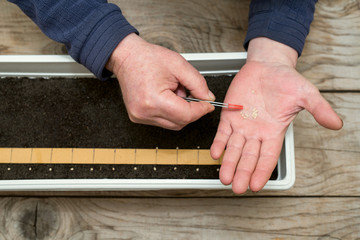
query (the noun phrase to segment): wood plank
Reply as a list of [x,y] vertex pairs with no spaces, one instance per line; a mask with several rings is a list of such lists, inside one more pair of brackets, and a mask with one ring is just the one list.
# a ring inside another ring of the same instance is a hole
[[148,199],[60,198],[1,198],[0,203],[0,222],[0,236],[5,239],[113,239],[237,239],[241,238],[254,239],[314,239],[323,238],[354,239],[360,237],[360,198],[283,198],[238,198],[182,199],[152,198]]
[[0,1],[0,55],[19,54],[64,54],[67,52],[65,47],[63,44],[57,43],[45,36],[36,25],[15,5],[6,1]]
[[360,90],[360,84],[359,78],[360,74],[360,44],[359,40],[360,34],[360,8],[359,1],[343,0],[320,0],[316,5],[314,20],[311,26],[310,34],[307,38],[304,50],[302,56],[299,60],[298,65],[298,69],[302,74],[313,82],[319,88],[323,90]]
[[359,163],[360,157],[360,153],[358,152],[323,150],[305,148],[296,148],[296,180],[295,187],[285,192],[279,192],[278,194],[298,196],[304,195],[309,196],[360,196],[360,167]]
[[181,1],[154,0],[150,1],[116,0],[111,1],[121,7],[124,14],[131,24],[138,28],[142,37],[148,41],[168,48],[178,52],[221,52],[244,51],[242,44],[246,34],[249,4],[249,0],[243,1],[229,0],[221,1],[217,0]]
[[295,146],[303,148],[326,149],[330,150],[341,151],[360,152],[360,93],[323,93],[323,95],[343,120],[344,124],[343,128],[339,131],[331,131],[317,124],[313,117],[308,112],[304,111],[301,112],[294,122]]

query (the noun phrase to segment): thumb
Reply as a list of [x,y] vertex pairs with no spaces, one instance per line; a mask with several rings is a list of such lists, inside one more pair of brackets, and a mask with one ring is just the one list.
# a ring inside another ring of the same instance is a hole
[[329,128],[327,129],[337,130],[341,129],[343,125],[343,123],[341,119],[335,112],[330,105],[321,95],[318,89],[312,92],[314,93],[309,94],[304,107],[307,111],[309,111],[317,122],[324,127]]
[[214,101],[215,97],[213,93],[208,89],[207,83],[204,77],[189,63],[182,57],[180,58],[182,59],[178,61],[175,65],[176,72],[173,73],[174,75],[177,79],[185,88],[189,90],[191,95],[195,98],[202,99],[200,100],[205,100]]

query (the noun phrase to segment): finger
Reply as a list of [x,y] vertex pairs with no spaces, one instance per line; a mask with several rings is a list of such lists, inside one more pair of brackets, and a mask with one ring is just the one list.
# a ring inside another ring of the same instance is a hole
[[191,95],[199,99],[212,101],[216,99],[215,98],[214,94],[210,91],[207,85],[205,78],[189,63],[183,58],[178,58],[180,59],[176,62],[175,63],[177,71],[172,72],[177,79],[184,87],[190,91]]
[[251,177],[253,173],[259,157],[259,154],[261,143],[259,140],[255,139],[251,139],[246,141],[245,145],[242,152],[241,158],[237,166],[237,167],[233,181],[232,186],[233,192],[237,194],[241,194],[246,192],[248,188]]
[[341,119],[335,112],[327,101],[321,96],[320,92],[316,89],[313,93],[308,96],[305,102],[304,108],[312,114],[314,118],[318,123],[324,127],[335,130],[338,130],[342,128],[343,124],[342,120]]
[[263,141],[261,145],[260,156],[256,166],[255,170],[252,175],[250,181],[250,188],[253,192],[257,192],[261,190],[265,185],[269,179],[272,173],[276,166],[281,151],[284,135],[283,135],[273,139]]
[[223,184],[228,185],[233,181],[234,174],[242,152],[245,141],[245,139],[241,134],[237,133],[233,133],[230,137],[227,146],[223,159],[220,170],[220,180]]
[[158,117],[161,117],[170,121],[181,125],[185,125],[189,123],[197,120],[201,117],[215,109],[216,108],[207,102],[189,102],[175,95],[173,92],[169,91],[164,97],[165,101],[162,101],[159,109],[159,113]]
[[217,132],[214,139],[210,149],[210,153],[213,159],[219,159],[224,151],[227,143],[232,133],[232,129],[229,122],[228,122],[224,120],[220,120],[220,121]]

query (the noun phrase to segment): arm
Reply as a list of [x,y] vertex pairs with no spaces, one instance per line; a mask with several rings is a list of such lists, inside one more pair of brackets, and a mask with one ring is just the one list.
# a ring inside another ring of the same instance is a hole
[[213,94],[209,91],[205,79],[179,54],[164,48],[148,43],[140,38],[136,29],[129,24],[120,11],[119,7],[104,0],[79,0],[75,1],[59,0],[26,0],[10,0],[21,8],[41,29],[45,34],[54,40],[65,44],[70,55],[78,62],[84,65],[100,79],[107,79],[114,73],[118,78],[127,110],[130,118],[133,122],[158,126],[174,130],[179,130],[187,124],[214,110],[213,106],[206,102],[196,103],[189,103],[178,96],[185,96],[186,87],[194,97],[206,100],[215,100]]
[[267,36],[266,30],[260,31],[264,33],[266,37],[257,36],[248,42],[248,57],[245,65],[234,78],[227,92],[225,101],[244,105],[244,111],[230,111],[226,109],[222,111],[220,123],[211,150],[212,158],[218,159],[226,147],[220,172],[220,181],[225,184],[232,184],[233,191],[238,194],[244,193],[249,186],[255,193],[264,187],[276,165],[281,149],[287,127],[300,111],[304,109],[310,112],[318,123],[325,127],[332,129],[340,129],[343,123],[326,100],[322,97],[317,88],[295,70],[298,55],[302,52],[302,42],[299,49],[270,39],[272,33]]
[[113,74],[106,70],[105,66],[111,54],[121,40],[131,33],[138,33],[136,29],[128,23],[121,11],[116,5],[110,4],[103,0],[80,0],[76,1],[56,0],[26,0],[8,0],[19,6],[25,14],[31,18],[48,37],[58,42],[64,43],[67,48],[69,55],[77,61],[85,66],[100,79],[107,79]]

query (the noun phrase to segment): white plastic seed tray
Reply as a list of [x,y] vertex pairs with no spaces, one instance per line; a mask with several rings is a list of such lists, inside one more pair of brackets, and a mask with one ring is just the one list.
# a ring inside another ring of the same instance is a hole
[[[159,190],[182,189],[231,189],[231,186],[224,186],[219,180],[207,179],[54,179],[45,179],[43,180],[0,180],[0,190],[12,191],[37,190],[65,191],[113,190]],[[0,77],[95,77],[86,68],[75,62],[69,55],[2,55],[0,58]],[[230,53],[198,53],[182,54],[182,56],[204,75],[225,75],[237,73],[246,60],[246,53],[242,52],[234,52]],[[295,181],[295,162],[294,151],[293,128],[291,123],[286,134],[281,154],[278,161],[278,176],[276,180],[269,180],[263,189],[271,190],[285,190],[291,188]]]

